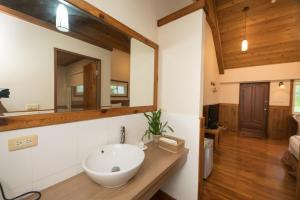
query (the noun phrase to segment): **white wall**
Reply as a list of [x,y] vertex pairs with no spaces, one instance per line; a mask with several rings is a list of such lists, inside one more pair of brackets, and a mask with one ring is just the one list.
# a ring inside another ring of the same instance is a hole
[[157,41],[157,28],[156,5],[154,1],[144,0],[89,0],[85,0],[95,6],[99,8],[116,19],[125,24],[134,30],[141,34],[145,36],[149,39],[153,41]]
[[[219,102],[220,85],[219,82],[219,72],[217,60],[214,43],[213,38],[212,31],[209,25],[205,19],[205,39],[204,46],[205,50],[204,63],[204,100],[203,104],[206,105],[218,104]],[[212,82],[215,83],[216,92],[212,90],[215,88],[211,84]]]
[[291,87],[290,89],[291,83],[288,79],[288,81],[283,81],[285,88],[279,88],[279,82],[281,81],[272,81],[270,84],[270,99],[269,104],[275,106],[289,106],[290,102],[290,93]]
[[159,28],[158,34],[158,38],[160,46],[159,65],[159,104],[164,112],[164,117],[175,130],[174,135],[185,139],[187,148],[189,148],[188,160],[183,169],[170,180],[163,190],[178,200],[192,200],[197,199],[198,169],[199,129],[199,117],[202,115],[201,110],[202,105],[200,105],[201,99],[201,90],[202,52],[203,20],[205,19],[204,12],[200,10],[172,22]]
[[111,62],[111,78],[112,80],[125,81],[129,82],[130,80],[130,54],[117,49],[113,49],[112,53]]
[[[276,106],[289,106],[290,102],[290,80],[284,80],[286,81],[279,80],[281,81],[270,81],[270,94],[269,92],[270,97],[269,101],[269,105]],[[239,103],[239,94],[240,84],[238,83],[225,83],[220,85],[220,103],[240,104]],[[279,82],[282,81],[285,86],[284,90],[283,88],[279,88]]]
[[156,3],[157,7],[156,9],[157,15],[157,19],[160,19],[172,13],[193,3],[195,1],[191,0],[154,0],[158,3]]
[[[111,52],[104,49],[61,34],[21,20],[17,18],[1,13],[0,14],[0,23],[1,21],[0,37],[2,38],[0,48],[0,84],[1,88],[7,88],[11,89],[11,95],[9,99],[2,99],[2,104],[10,111],[25,110],[25,104],[40,104],[40,109],[54,109],[54,47],[100,59],[102,63],[102,76],[103,87],[108,86],[110,82],[110,68]],[[109,87],[102,89],[102,91],[109,90]],[[103,98],[103,102],[108,98]]]
[[234,83],[232,84],[220,84],[219,91],[219,102],[221,103],[225,103],[238,104],[239,102],[239,91],[240,85],[238,83]]
[[[300,79],[300,62],[296,62],[292,63],[287,63],[270,65],[260,66],[256,66],[243,68],[231,69],[225,70],[225,74],[220,76],[220,103],[230,103],[239,104],[239,84],[246,82],[270,82],[270,99],[269,104],[276,106],[289,106],[290,100],[290,80],[296,79]],[[278,85],[281,80],[287,86],[283,89],[279,88]]]
[[131,43],[130,66],[130,107],[138,106],[153,105],[154,87],[154,49],[135,39],[131,39]]
[[265,81],[280,80],[299,79],[300,77],[300,62],[294,62],[292,63],[286,63],[269,65],[257,66],[240,68],[232,69],[227,69],[223,75],[220,75],[220,82],[225,83],[242,82]]

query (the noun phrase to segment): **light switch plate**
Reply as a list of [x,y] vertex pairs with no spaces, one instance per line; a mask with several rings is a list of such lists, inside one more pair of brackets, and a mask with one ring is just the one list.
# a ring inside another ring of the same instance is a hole
[[38,136],[36,135],[31,135],[29,136],[23,136],[15,138],[9,139],[8,142],[8,150],[11,151],[15,151],[27,148],[33,147],[38,145]]

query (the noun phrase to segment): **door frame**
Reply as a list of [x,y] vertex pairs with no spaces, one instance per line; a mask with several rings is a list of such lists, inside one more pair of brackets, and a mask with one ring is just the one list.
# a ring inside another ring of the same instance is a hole
[[239,84],[239,109],[238,114],[239,112],[238,121],[238,131],[240,136],[241,134],[241,103],[241,85],[244,84],[267,84],[268,86],[267,99],[268,97],[267,113],[265,117],[266,118],[265,121],[266,121],[264,129],[264,137],[262,138],[267,138],[268,136],[268,128],[269,114],[270,98],[270,82],[266,81],[261,81],[263,82],[244,82]]

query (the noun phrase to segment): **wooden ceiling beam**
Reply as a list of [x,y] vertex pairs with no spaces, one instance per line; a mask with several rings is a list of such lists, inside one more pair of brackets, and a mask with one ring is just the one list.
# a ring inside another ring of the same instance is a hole
[[204,8],[205,2],[204,0],[197,0],[197,1],[173,13],[162,18],[157,21],[157,26],[159,27],[169,23],[182,17],[200,9]]
[[216,54],[219,71],[220,74],[224,74],[224,67],[223,52],[221,43],[221,39],[220,35],[218,19],[217,18],[215,8],[215,4],[214,0],[206,0],[205,3],[205,8],[204,8],[207,15],[206,18],[210,26],[212,31]]

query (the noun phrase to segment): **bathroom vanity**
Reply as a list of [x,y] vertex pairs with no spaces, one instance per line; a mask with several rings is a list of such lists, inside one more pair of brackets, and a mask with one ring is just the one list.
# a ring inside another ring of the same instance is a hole
[[150,143],[145,153],[145,160],[137,175],[122,187],[113,189],[104,188],[104,187],[92,181],[86,174],[82,173],[46,189],[42,191],[42,199],[46,200],[50,200],[54,199],[59,200],[92,200],[96,199],[107,200],[105,199],[114,200],[128,200],[135,199],[146,200],[151,198],[164,184],[169,178],[179,172],[180,168],[184,165],[187,159],[188,149],[176,154],[168,152],[159,148],[155,143]]

